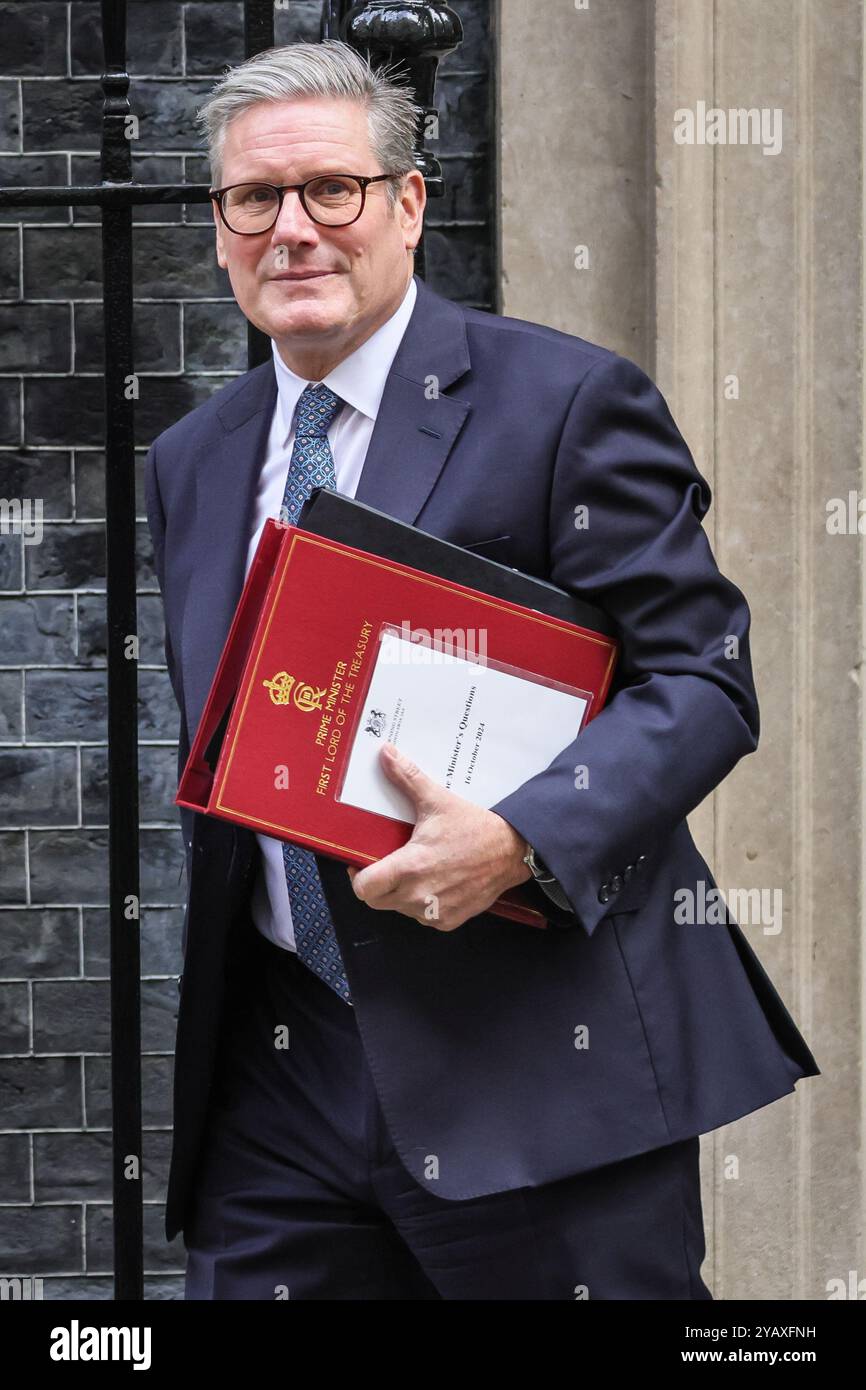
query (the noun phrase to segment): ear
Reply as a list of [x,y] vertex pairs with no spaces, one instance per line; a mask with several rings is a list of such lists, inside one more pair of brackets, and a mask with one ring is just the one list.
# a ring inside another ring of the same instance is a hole
[[227,260],[225,252],[224,235],[225,229],[216,202],[211,199],[211,207],[215,225],[216,245],[216,252],[218,264],[222,269],[227,269]]
[[406,249],[414,249],[421,236],[424,209],[426,204],[426,188],[423,176],[418,170],[413,170],[406,175],[397,205],[397,210],[400,215]]

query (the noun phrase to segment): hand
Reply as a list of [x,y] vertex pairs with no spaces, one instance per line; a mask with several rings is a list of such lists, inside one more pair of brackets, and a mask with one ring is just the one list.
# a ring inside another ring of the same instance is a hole
[[505,890],[533,876],[521,857],[527,852],[526,841],[503,817],[454,794],[432,780],[389,742],[380,751],[380,764],[391,782],[412,800],[417,818],[411,838],[402,846],[366,868],[347,867],[356,896],[372,908],[399,912],[442,931],[454,930],[471,917],[489,908]]

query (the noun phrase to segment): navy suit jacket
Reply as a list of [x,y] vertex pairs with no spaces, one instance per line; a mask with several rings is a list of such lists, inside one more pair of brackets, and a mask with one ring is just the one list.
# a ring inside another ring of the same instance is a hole
[[[741,929],[733,920],[681,926],[675,919],[677,890],[710,893],[716,885],[684,819],[758,743],[759,720],[748,647],[749,610],[741,591],[719,572],[701,523],[712,497],[658,390],[640,367],[608,350],[544,326],[464,308],[438,295],[416,277],[418,299],[387,381],[356,496],[406,522],[553,582],[603,607],[616,621],[623,653],[607,706],[549,765],[493,807],[533,844],[567,893],[571,911],[559,910],[534,882],[528,885],[551,924],[545,931],[481,912],[450,934],[357,900],[343,864],[316,856],[352,992],[357,1024],[396,1150],[419,1186],[454,1201],[545,1183],[716,1128],[793,1091],[795,1081],[820,1069]],[[155,439],[146,459],[147,510],[166,621],[165,657],[181,716],[178,769],[183,768],[242,586],[254,495],[277,393],[270,360],[234,380]],[[260,853],[252,830],[183,810],[188,889],[175,1065],[173,1150],[166,1211],[168,1239],[184,1225],[213,1072],[224,982],[249,932],[249,896]]]

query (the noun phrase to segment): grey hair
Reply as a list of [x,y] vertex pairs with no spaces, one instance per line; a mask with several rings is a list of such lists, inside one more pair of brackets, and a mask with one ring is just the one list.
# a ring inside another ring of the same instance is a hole
[[[228,122],[256,104],[310,97],[322,97],[352,100],[366,107],[370,147],[382,171],[402,175],[417,167],[414,155],[415,130],[423,109],[415,104],[409,87],[387,69],[375,69],[354,48],[341,40],[327,39],[320,42],[302,42],[268,49],[227,70],[198,111],[195,119],[205,138],[214,186],[219,184]],[[392,209],[396,201],[399,179],[386,183],[388,202]]]

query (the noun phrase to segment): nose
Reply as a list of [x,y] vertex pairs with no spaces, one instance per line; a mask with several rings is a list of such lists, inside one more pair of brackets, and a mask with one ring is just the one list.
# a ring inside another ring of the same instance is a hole
[[283,244],[294,246],[305,244],[316,245],[320,237],[316,225],[304,210],[297,190],[287,190],[284,194],[277,219],[272,229],[271,247]]

